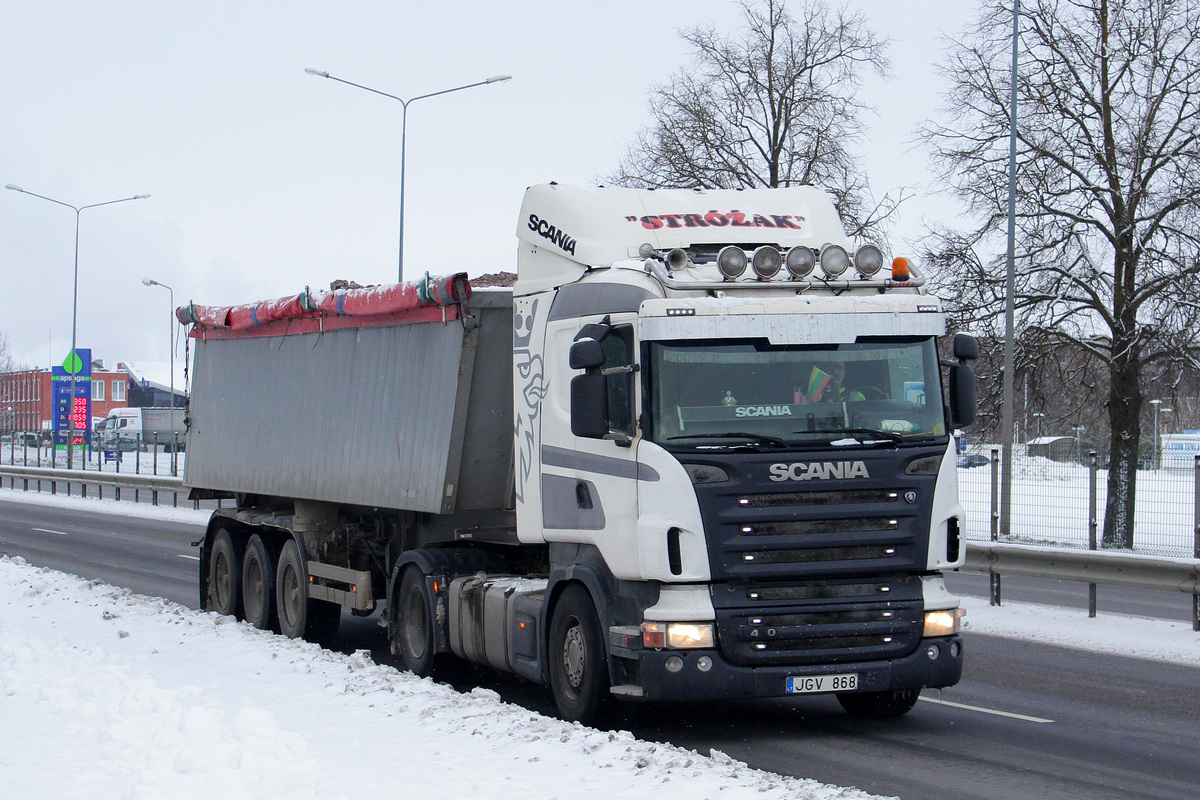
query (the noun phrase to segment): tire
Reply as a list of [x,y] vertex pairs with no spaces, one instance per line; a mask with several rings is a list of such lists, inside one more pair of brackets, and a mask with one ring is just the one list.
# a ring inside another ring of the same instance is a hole
[[212,549],[209,558],[208,595],[207,608],[219,614],[242,619],[241,584],[242,561],[240,551],[228,530],[221,528],[213,539]]
[[582,586],[572,585],[563,592],[554,609],[549,635],[548,666],[551,688],[559,715],[564,720],[588,724],[594,719],[608,695],[609,682],[607,660],[600,624],[590,596]]
[[278,621],[275,610],[276,583],[275,578],[275,561],[263,538],[258,534],[254,534],[248,541],[242,563],[241,582],[242,601],[245,620],[257,628],[264,630],[278,630]]
[[877,692],[854,692],[837,694],[837,699],[847,713],[853,717],[880,719],[903,716],[914,707],[920,695],[920,688]]
[[275,577],[275,599],[280,632],[290,638],[303,638],[310,641],[324,643],[335,637],[339,626],[341,607],[327,602],[310,599],[308,592],[308,577],[306,565],[295,540],[290,538],[283,548],[278,561]]
[[393,598],[390,620],[391,648],[393,653],[399,657],[402,667],[419,677],[430,677],[434,672],[436,657],[432,611],[424,589],[424,576],[418,568],[411,566],[404,569],[398,590]]

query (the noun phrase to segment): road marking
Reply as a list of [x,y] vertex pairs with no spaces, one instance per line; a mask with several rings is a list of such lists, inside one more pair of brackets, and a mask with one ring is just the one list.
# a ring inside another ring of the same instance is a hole
[[70,535],[66,532],[36,527],[31,529],[36,531],[49,533],[62,536]]
[[186,554],[178,554],[177,557],[185,559],[194,560],[198,561],[201,559],[197,556]]
[[922,701],[968,710],[1042,724],[1053,723],[1053,720],[974,706],[926,697],[923,696],[919,698]]

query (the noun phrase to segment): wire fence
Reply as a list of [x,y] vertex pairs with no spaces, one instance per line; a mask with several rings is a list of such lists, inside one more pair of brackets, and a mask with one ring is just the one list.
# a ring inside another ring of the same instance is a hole
[[185,455],[183,439],[177,434],[160,436],[156,433],[144,437],[140,434],[109,447],[99,448],[76,445],[69,459],[66,446],[56,447],[33,434],[19,434],[11,435],[5,434],[0,441],[0,464],[16,466],[44,467],[60,469],[67,468],[70,460],[72,467],[85,471],[101,471],[145,475],[163,475],[178,476],[182,474]]
[[[1098,463],[1093,465],[1087,453],[1030,454],[1028,445],[1014,445],[1013,458],[1011,517],[1007,536],[997,530],[1000,512],[1000,472],[1003,446],[986,444],[970,446],[959,456],[959,496],[966,513],[966,538],[973,540],[992,540],[1074,548],[1089,548],[1093,537],[1102,538],[1107,490],[1108,472]],[[1133,528],[1133,553],[1200,559],[1200,534],[1197,527],[1198,489],[1200,482],[1196,466],[1156,468],[1152,459],[1137,471]],[[1099,532],[1092,530],[1093,520]]]

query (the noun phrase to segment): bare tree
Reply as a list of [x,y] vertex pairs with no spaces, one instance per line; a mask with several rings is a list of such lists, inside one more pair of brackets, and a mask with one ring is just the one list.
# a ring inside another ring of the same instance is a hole
[[16,396],[15,387],[9,374],[17,370],[7,333],[0,328],[0,429],[11,430],[14,426],[14,418],[9,406]]
[[[1063,344],[1092,354],[1106,366],[1110,465],[1103,539],[1105,546],[1131,547],[1144,373],[1172,362],[1197,363],[1196,325],[1200,320],[1200,101],[1200,7],[1186,0],[1030,0],[1022,6],[1019,41],[1017,309],[1020,327],[1049,354]],[[985,265],[975,253],[1001,250],[1006,214],[1011,28],[1011,3],[994,0],[983,8],[981,20],[953,45],[943,70],[954,85],[946,110],[952,122],[926,127],[935,158],[955,193],[966,201],[979,224],[970,231],[940,230],[925,255],[955,294],[960,317],[994,323],[1003,314],[1004,280],[1002,258]]]
[[859,117],[868,110],[856,97],[863,69],[886,75],[889,64],[884,52],[888,43],[869,29],[861,13],[849,14],[845,8],[832,9],[822,0],[803,0],[798,18],[791,16],[783,0],[742,1],[746,28],[729,37],[709,26],[679,32],[692,49],[691,62],[665,83],[651,88],[650,109],[655,121],[628,146],[609,182],[619,185],[659,188],[742,188],[813,184],[828,187],[852,236],[875,229],[903,198],[889,196],[874,202],[859,162],[849,149],[861,139],[863,127]]
[[0,328],[0,374],[10,373],[16,369],[16,363],[11,348],[7,333]]

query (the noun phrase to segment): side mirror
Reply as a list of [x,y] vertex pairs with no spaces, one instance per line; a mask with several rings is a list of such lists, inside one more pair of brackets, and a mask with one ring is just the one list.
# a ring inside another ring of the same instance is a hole
[[[949,374],[949,397],[952,421],[959,426],[967,426],[973,424],[976,418],[977,406],[976,377],[973,368],[966,364],[958,364],[950,367]],[[957,350],[957,336],[955,344]]]
[[584,338],[572,343],[569,352],[569,365],[571,369],[590,369],[601,366],[606,359],[600,342],[593,338]]
[[978,343],[975,337],[969,334],[960,332],[955,334],[953,342],[953,356],[960,361],[970,361],[977,360],[979,356],[979,348]]
[[[585,438],[604,439],[609,434],[608,419],[608,399],[607,380],[599,371],[573,377],[570,386],[571,431],[573,435]],[[574,345],[572,351],[572,362],[574,354]],[[588,340],[595,344],[600,345],[593,340]]]

